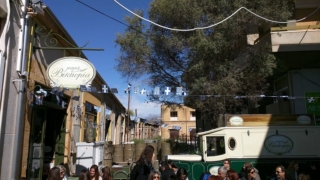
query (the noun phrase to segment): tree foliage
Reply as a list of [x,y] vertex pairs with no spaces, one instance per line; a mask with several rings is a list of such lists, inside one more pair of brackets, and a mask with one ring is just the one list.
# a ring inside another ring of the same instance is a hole
[[[268,44],[258,47],[247,44],[247,34],[258,34],[258,28],[276,26],[251,14],[246,11],[242,10],[228,20],[216,26],[207,29],[183,32],[168,30],[152,24],[145,25],[137,16],[126,17],[125,21],[131,26],[124,33],[118,34],[115,41],[120,47],[120,56],[116,59],[117,63],[116,69],[125,77],[132,79],[147,75],[149,85],[153,87],[183,87],[188,89],[188,96],[184,98],[184,104],[203,112],[203,117],[215,123],[214,117],[226,113],[235,113],[236,108],[246,107],[247,100],[233,98],[237,95],[253,96],[249,100],[255,102],[259,101],[254,95],[264,94],[268,86],[266,78],[272,75],[277,65],[274,55],[270,53]],[[258,14],[269,19],[280,21],[285,21],[289,18],[294,7],[292,0],[279,0],[275,1],[267,0],[182,0],[175,1],[168,0],[153,0],[150,4],[148,15],[150,20],[156,23],[167,27],[179,29],[189,29],[208,26],[224,19],[241,7],[245,7]],[[174,103],[178,101],[177,96],[149,96],[151,100],[163,103]],[[140,10],[139,14],[144,15]]]

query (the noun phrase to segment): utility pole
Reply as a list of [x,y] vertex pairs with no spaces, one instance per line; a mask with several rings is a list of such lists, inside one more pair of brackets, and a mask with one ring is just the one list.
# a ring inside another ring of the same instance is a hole
[[126,126],[126,130],[127,142],[129,142],[131,138],[130,139],[131,134],[130,129],[130,94],[131,94],[130,92],[131,88],[131,84],[129,83],[127,88],[126,91],[128,94],[128,100],[127,113]]

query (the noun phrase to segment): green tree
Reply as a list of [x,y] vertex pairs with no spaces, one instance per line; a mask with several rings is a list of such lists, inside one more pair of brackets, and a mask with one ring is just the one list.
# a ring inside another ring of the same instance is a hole
[[[264,94],[269,86],[265,79],[271,76],[277,65],[274,55],[270,51],[267,44],[258,48],[247,43],[247,34],[258,33],[258,28],[274,26],[276,25],[261,19],[242,9],[230,19],[214,27],[200,30],[182,32],[165,29],[152,24],[145,25],[141,19],[135,16],[124,18],[130,26],[124,33],[118,34],[115,41],[120,47],[120,56],[116,59],[117,63],[116,69],[126,78],[136,78],[147,77],[150,86],[169,87],[183,87],[188,89],[188,97],[174,96],[149,96],[150,100],[168,104],[181,102],[202,112],[201,117],[215,124],[219,114],[234,113],[239,109],[246,106],[247,101],[258,102],[256,95]],[[189,29],[208,26],[221,21],[241,7],[245,7],[262,16],[279,21],[286,21],[290,17],[294,7],[294,1],[288,0],[279,0],[275,1],[267,0],[180,0],[176,1],[168,0],[153,0],[150,4],[148,15],[150,20],[156,23],[167,27],[179,29]],[[233,98],[237,95],[247,95],[250,99]],[[136,11],[142,16],[144,12]]]

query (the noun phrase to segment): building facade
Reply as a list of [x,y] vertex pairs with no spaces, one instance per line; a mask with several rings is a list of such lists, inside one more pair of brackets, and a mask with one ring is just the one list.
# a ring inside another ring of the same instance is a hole
[[80,142],[98,142],[102,143],[112,141],[114,145],[123,142],[124,122],[126,109],[108,87],[108,93],[102,93],[102,85],[107,85],[104,79],[97,73],[89,84],[84,84],[85,90],[75,86],[71,88],[52,84],[46,72],[51,63],[58,59],[68,57],[80,58],[87,61],[85,56],[77,45],[50,9],[42,7],[43,3],[37,4],[26,0],[22,1],[0,1],[1,14],[1,36],[0,87],[1,91],[0,120],[0,144],[3,144],[0,148],[0,179],[46,179],[51,164],[56,165],[65,165],[68,175],[76,174],[77,149],[76,144]]
[[172,106],[162,105],[161,108],[161,120],[162,118],[161,138],[165,140],[166,139],[182,139],[190,141],[190,140],[194,139],[195,134],[196,130],[196,113],[194,109],[188,107],[183,105],[179,106],[179,105]]
[[263,105],[256,109],[254,104],[242,112],[242,114],[253,113],[282,114],[314,114],[318,120],[320,117],[320,111],[316,108],[319,106],[317,100],[319,99],[320,85],[319,77],[320,73],[320,8],[319,0],[296,0],[295,5],[295,9],[293,13],[292,19],[288,20],[286,24],[279,25],[274,27],[266,26],[262,26],[256,29],[257,30],[255,34],[248,34],[247,44],[253,46],[257,49],[266,45],[270,45],[271,53],[274,54],[278,62],[284,67],[278,75],[280,77],[270,83],[272,88],[274,99],[271,101],[264,101]]

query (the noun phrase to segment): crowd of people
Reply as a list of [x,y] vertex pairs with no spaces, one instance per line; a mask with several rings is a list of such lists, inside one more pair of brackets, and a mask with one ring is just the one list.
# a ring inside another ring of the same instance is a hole
[[189,180],[188,177],[188,173],[186,169],[182,168],[178,168],[178,166],[172,161],[162,161],[160,165],[159,171],[155,170],[153,166],[154,153],[154,149],[152,145],[148,145],[141,154],[140,158],[138,159],[136,164],[132,170],[130,174],[130,180],[183,180]]
[[[96,165],[92,165],[89,170],[87,169],[83,169],[78,176],[78,179],[81,180],[113,180],[110,167],[106,166],[101,168],[100,172],[99,169],[100,168]],[[67,180],[68,178],[65,172],[67,171],[63,165],[58,165],[58,166],[51,168],[49,172],[48,179],[46,180]]]
[[[249,162],[244,163],[243,167],[239,173],[234,170],[230,169],[230,162],[229,160],[225,160],[222,167],[218,167],[217,171],[213,171],[209,173],[204,173],[202,177],[202,180],[261,180],[260,176],[259,175],[259,171]],[[299,165],[297,162],[293,161],[289,164],[287,170],[284,166],[280,165],[276,166],[274,175],[271,176],[270,180],[320,180],[319,172],[317,172],[317,168],[315,164],[311,164],[310,166],[310,170],[307,172],[300,172],[299,174],[298,168],[299,170]]]
[[[154,158],[154,147],[148,144],[141,154],[135,165],[130,173],[130,180],[189,180],[188,175],[188,171],[183,168],[179,168],[174,162],[170,160],[162,161],[160,164],[159,171],[155,170],[153,166]],[[252,163],[248,162],[244,163],[240,173],[230,168],[231,163],[229,160],[225,160],[222,166],[215,166],[210,169],[210,172],[204,173],[202,175],[201,180],[261,180],[258,169],[253,166]],[[269,180],[320,180],[319,173],[315,164],[311,164],[309,172],[299,172],[299,164],[293,160],[289,165],[287,169],[281,165],[275,167],[275,171],[274,175]],[[82,170],[79,175],[79,180],[113,180],[110,167],[106,166],[100,169],[97,165],[92,165],[89,170],[87,169]],[[66,171],[63,165],[59,165],[50,169],[49,175],[47,180],[67,180]]]

